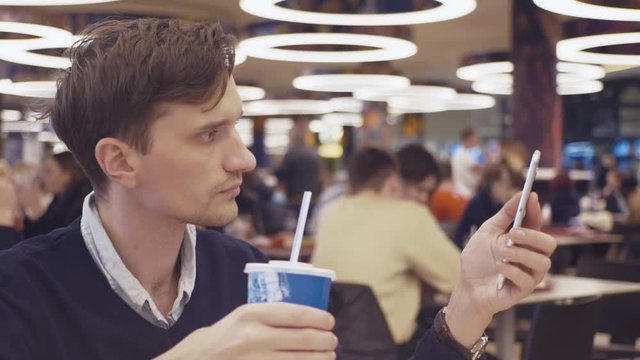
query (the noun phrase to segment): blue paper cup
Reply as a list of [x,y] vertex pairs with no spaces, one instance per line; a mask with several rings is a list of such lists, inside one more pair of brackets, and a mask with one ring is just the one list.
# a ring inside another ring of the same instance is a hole
[[323,310],[327,310],[331,283],[335,278],[335,272],[331,270],[316,268],[310,264],[302,263],[293,263],[286,261],[271,261],[267,263],[246,263],[245,271],[248,275],[248,303],[259,303],[284,302],[310,306]]

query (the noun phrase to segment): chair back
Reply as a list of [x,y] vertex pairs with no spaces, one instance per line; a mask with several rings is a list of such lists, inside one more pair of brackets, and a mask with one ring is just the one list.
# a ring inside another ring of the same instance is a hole
[[533,322],[524,349],[523,360],[580,360],[591,359],[593,348],[593,341],[596,330],[601,301],[601,297],[591,297],[577,300],[570,304],[545,304],[537,305],[534,311]]
[[[603,299],[602,315],[598,330],[602,332],[611,333],[611,342],[622,344],[635,344],[636,339],[640,336],[640,293],[633,293],[608,296]],[[603,279],[633,282],[640,282],[640,261],[611,261],[599,258],[584,257],[579,259],[577,267],[577,275],[580,276]]]
[[334,332],[338,338],[342,351],[342,360],[397,360],[397,349],[384,315],[372,290],[366,285],[342,283],[333,283],[331,289],[329,311],[335,318],[336,322]]

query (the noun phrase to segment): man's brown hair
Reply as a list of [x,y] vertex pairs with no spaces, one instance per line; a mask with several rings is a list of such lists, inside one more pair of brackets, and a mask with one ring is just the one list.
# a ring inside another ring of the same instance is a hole
[[144,154],[150,147],[149,131],[153,122],[158,116],[158,104],[168,102],[199,104],[207,102],[215,95],[217,103],[222,98],[230,75],[233,69],[235,56],[233,36],[224,33],[218,23],[196,23],[173,19],[142,18],[130,20],[108,20],[97,23],[87,29],[83,38],[67,51],[73,64],[59,79],[57,94],[52,106],[45,115],[50,115],[54,131],[73,153],[98,192],[104,191],[107,179],[94,156],[95,147],[99,140],[106,137],[114,137],[122,140]]
[[397,172],[397,163],[393,156],[385,150],[373,147],[366,147],[357,151],[352,157],[349,162],[348,168],[350,191],[356,193],[369,189],[377,191],[381,190],[386,180],[391,176]]

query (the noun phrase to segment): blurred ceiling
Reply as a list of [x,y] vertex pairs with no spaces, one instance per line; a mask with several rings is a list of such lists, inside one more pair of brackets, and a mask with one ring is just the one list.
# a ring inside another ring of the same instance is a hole
[[[392,62],[393,66],[403,74],[415,81],[425,81],[446,82],[462,88],[469,88],[469,83],[456,78],[455,71],[462,57],[468,53],[510,49],[511,39],[511,0],[478,0],[478,8],[472,13],[462,18],[441,22],[413,26],[413,40],[418,46],[418,53],[410,58]],[[55,12],[95,12],[136,13],[152,15],[170,15],[193,19],[217,19],[234,24],[238,27],[265,20],[245,13],[240,8],[237,0],[123,0],[109,3],[69,7],[47,7],[39,10]],[[345,68],[352,65],[307,64],[292,62],[281,62],[250,58],[243,64],[238,66],[235,72],[236,82],[254,84],[264,87],[269,93],[286,94],[292,90],[291,82],[294,77],[311,68]]]

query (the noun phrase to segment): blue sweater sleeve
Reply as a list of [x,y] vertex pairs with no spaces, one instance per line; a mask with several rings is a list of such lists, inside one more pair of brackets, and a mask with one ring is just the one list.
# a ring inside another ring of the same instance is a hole
[[17,243],[22,240],[21,234],[14,229],[9,227],[0,226],[0,250],[8,249]]
[[[412,356],[410,360],[468,360],[452,348],[439,340],[433,329],[429,329],[420,341],[413,356]],[[486,356],[482,355],[481,359],[486,360]],[[404,360],[403,358],[398,360]]]

